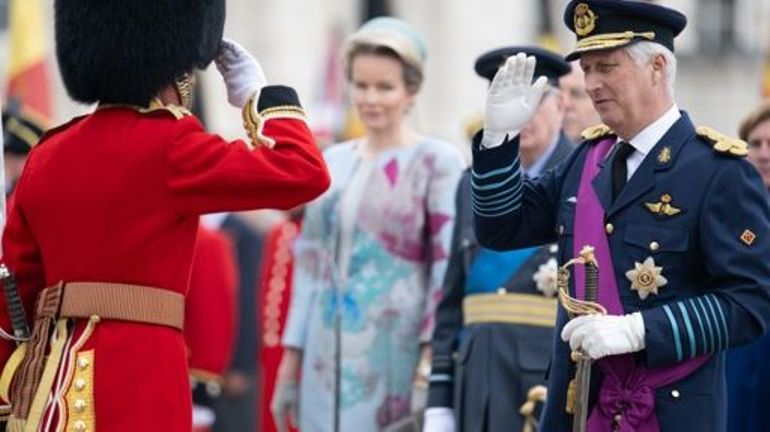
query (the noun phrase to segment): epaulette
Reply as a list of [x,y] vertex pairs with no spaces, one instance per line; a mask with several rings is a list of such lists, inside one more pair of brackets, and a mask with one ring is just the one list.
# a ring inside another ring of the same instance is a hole
[[584,129],[581,133],[581,138],[586,141],[593,140],[615,134],[610,127],[604,124],[600,124]]
[[717,152],[740,157],[745,157],[748,153],[748,146],[745,141],[725,135],[709,127],[703,126],[696,127],[696,134],[704,138],[712,144],[712,148]]

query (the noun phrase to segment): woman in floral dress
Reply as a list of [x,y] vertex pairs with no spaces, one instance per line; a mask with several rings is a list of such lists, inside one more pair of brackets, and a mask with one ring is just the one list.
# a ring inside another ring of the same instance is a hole
[[277,421],[296,420],[303,432],[335,430],[335,411],[339,413],[339,430],[362,432],[380,430],[410,415],[413,384],[425,379],[425,365],[430,365],[430,343],[434,322],[434,313],[442,292],[454,215],[454,194],[464,164],[457,147],[418,133],[406,126],[406,118],[421,84],[425,52],[423,40],[408,24],[395,18],[377,18],[366,23],[346,41],[345,62],[352,98],[368,134],[363,138],[331,146],[324,154],[333,179],[330,191],[308,207],[300,239],[297,244],[292,303],[283,339],[286,350],[279,372],[279,383],[272,404]]

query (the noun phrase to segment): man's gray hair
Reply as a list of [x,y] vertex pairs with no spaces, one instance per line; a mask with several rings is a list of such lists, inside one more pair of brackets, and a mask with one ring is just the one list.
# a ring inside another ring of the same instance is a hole
[[661,44],[649,41],[641,41],[625,47],[629,55],[638,65],[642,66],[647,64],[652,60],[655,55],[661,54],[666,58],[667,64],[665,74],[669,96],[673,98],[674,94],[674,85],[677,67],[677,61],[672,51]]

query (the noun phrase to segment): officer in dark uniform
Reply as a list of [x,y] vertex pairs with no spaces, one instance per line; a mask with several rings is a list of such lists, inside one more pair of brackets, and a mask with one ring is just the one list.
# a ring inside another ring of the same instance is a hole
[[[641,1],[572,0],[565,11],[565,23],[577,36],[577,47],[566,59],[579,59],[586,76],[586,88],[605,125],[583,132],[585,140],[563,164],[534,181],[522,181],[518,159],[519,129],[529,117],[546,84],[542,77],[530,85],[536,59],[520,54],[509,59],[489,89],[484,131],[475,138],[472,189],[477,235],[481,244],[499,251],[558,241],[561,264],[592,245],[599,269],[598,300],[608,314],[571,317],[559,306],[546,403],[540,427],[548,432],[571,430],[574,417],[566,409],[576,400],[567,390],[576,370],[569,351],[580,349],[594,360],[586,431],[724,431],[726,426],[725,349],[752,341],[767,330],[770,304],[770,210],[759,174],[745,159],[747,144],[705,127],[695,127],[686,112],[679,110],[673,98],[674,38],[686,25],[686,16],[671,9]],[[578,265],[568,283],[570,296],[585,299],[585,271]]]
[[19,178],[23,169],[28,154],[32,148],[36,145],[44,131],[43,126],[38,122],[14,109],[10,109],[2,112],[4,162],[6,194],[10,194]]
[[[452,415],[457,417],[457,431],[521,431],[524,418],[518,411],[531,388],[544,384],[555,318],[556,244],[505,252],[497,252],[480,247],[473,232],[473,216],[470,199],[471,183],[470,171],[466,171],[459,184],[457,196],[457,215],[449,268],[445,281],[445,296],[438,308],[433,341],[433,364],[430,381],[426,431],[448,431],[434,420],[442,411],[444,420],[440,424],[453,423]],[[485,53],[476,61],[475,68],[477,74],[491,81],[506,58],[521,51],[538,58],[538,74],[548,77],[550,89],[539,104],[538,112],[524,129],[522,140],[530,154],[525,169],[526,176],[534,178],[554,167],[573,151],[574,146],[562,131],[563,105],[558,90],[558,79],[570,71],[570,65],[560,55],[535,47],[506,47]]]

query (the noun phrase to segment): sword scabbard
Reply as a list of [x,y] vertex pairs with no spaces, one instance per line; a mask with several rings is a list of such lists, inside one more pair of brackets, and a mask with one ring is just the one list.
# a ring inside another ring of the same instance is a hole
[[[571,318],[576,316],[595,313],[607,313],[598,302],[598,282],[599,278],[598,267],[591,247],[585,246],[578,257],[563,266],[560,272],[560,299],[562,304],[569,313]],[[566,411],[573,415],[573,432],[585,432],[587,422],[589,397],[593,360],[581,350],[571,352],[571,358],[576,364],[576,370],[574,379],[570,381],[567,393],[567,402]],[[568,283],[565,279],[570,275],[567,267],[576,264],[583,264],[585,271],[585,300],[579,300],[569,296],[567,288]]]
[[26,315],[22,301],[17,286],[15,278],[5,264],[0,264],[0,281],[2,281],[3,289],[7,304],[7,308],[12,326],[14,336],[17,340],[27,340],[30,336],[30,330],[26,319]]

